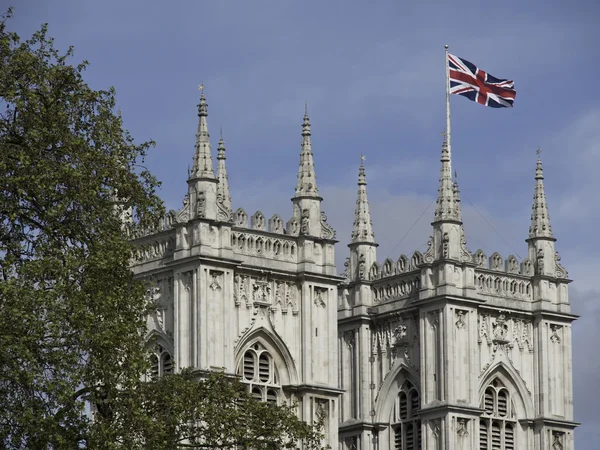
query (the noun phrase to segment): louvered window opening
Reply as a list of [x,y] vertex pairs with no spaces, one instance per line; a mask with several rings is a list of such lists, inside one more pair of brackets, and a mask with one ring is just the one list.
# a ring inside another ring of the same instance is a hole
[[247,349],[243,356],[241,363],[238,369],[238,373],[241,377],[241,381],[248,385],[249,390],[254,398],[270,403],[277,404],[279,401],[281,390],[276,368],[273,359],[267,350],[261,344],[254,344],[251,348]]
[[421,422],[418,416],[420,409],[420,401],[419,394],[415,387],[408,380],[403,386],[397,397],[393,419],[395,424],[392,427],[392,445],[395,450],[421,450]]
[[515,450],[516,436],[515,437],[516,422],[509,392],[497,378],[485,390],[481,406],[484,412],[479,422],[479,450]]
[[156,379],[164,375],[168,374],[172,374],[174,371],[173,361],[170,353],[161,345],[157,345],[154,350],[150,357],[151,365],[148,378],[151,379]]

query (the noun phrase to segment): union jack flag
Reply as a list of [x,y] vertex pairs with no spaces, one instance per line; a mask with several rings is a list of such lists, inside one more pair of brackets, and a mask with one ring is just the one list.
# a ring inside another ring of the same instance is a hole
[[450,93],[464,96],[483,105],[496,108],[507,107],[513,107],[514,100],[516,96],[516,93],[513,80],[499,79],[478,68],[470,62],[456,56],[448,54],[449,73],[450,85]]

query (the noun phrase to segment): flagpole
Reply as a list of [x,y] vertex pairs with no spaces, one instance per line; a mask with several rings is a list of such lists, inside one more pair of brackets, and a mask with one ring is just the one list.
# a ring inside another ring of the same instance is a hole
[[448,151],[449,159],[450,174],[452,174],[452,170],[451,163],[452,165],[451,150],[451,136],[450,113],[450,88],[449,65],[448,50],[449,46],[445,44],[445,58],[446,92],[446,139]]

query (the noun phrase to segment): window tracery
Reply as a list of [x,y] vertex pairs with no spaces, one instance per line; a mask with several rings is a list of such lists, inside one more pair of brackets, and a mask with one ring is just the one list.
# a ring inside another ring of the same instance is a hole
[[393,432],[392,439],[393,439],[392,446],[395,450],[421,450],[421,422],[418,414],[420,409],[420,399],[418,391],[410,381],[406,381],[402,387],[396,399],[392,418],[393,422],[392,428]]
[[174,367],[172,358],[171,354],[161,345],[159,344],[155,346],[153,351],[150,357],[151,363],[149,378],[156,379],[164,375],[173,373]]
[[483,415],[480,419],[479,424],[480,450],[515,450],[516,421],[514,409],[509,391],[498,379],[494,379],[486,388],[482,400],[481,406],[484,411]]
[[241,377],[241,381],[249,386],[249,390],[254,398],[271,403],[278,404],[281,391],[280,383],[276,367],[273,358],[267,350],[260,344],[256,343],[250,348],[246,350],[241,361],[237,372]]

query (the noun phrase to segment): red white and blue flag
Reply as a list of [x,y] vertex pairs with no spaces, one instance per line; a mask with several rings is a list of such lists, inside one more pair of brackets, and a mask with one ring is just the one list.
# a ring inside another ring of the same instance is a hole
[[450,93],[464,96],[483,105],[496,108],[509,107],[513,107],[514,100],[516,96],[516,93],[513,80],[499,79],[478,68],[470,62],[456,56],[448,54],[448,61],[450,88]]

